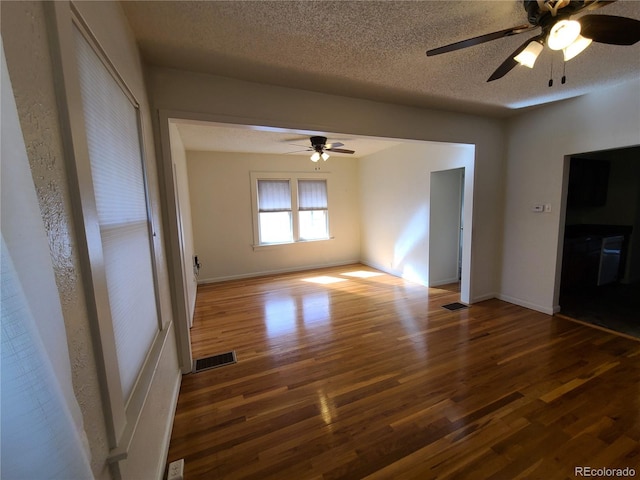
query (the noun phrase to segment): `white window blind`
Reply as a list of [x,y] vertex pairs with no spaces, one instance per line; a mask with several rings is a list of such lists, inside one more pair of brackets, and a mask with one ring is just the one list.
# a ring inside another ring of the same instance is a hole
[[266,212],[291,211],[291,193],[289,180],[258,180],[258,192],[259,212]]
[[298,180],[298,210],[325,210],[328,208],[327,201],[327,187],[326,180]]
[[293,241],[293,236],[291,206],[291,190],[289,180],[258,180],[259,240],[261,244],[265,244],[284,243]]
[[328,215],[327,184],[326,180],[305,180],[301,179],[297,181],[298,193],[298,222],[299,238],[302,240],[316,240],[328,238],[329,234],[328,229]]
[[129,398],[159,327],[155,288],[144,169],[141,154],[137,109],[79,31],[75,29],[80,81],[93,185],[102,241],[105,272],[120,375],[124,398]]

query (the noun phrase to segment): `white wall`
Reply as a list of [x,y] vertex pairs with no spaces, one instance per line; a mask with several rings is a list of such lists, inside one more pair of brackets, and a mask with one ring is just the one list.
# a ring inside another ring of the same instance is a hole
[[195,307],[197,288],[197,276],[194,267],[194,246],[189,181],[186,154],[177,126],[173,123],[169,123],[169,129],[171,148],[171,158],[174,164],[175,186],[177,191],[179,232],[183,255],[183,272],[190,323],[192,323]]
[[[558,289],[561,259],[558,253],[561,247],[564,222],[563,187],[567,169],[568,155],[640,144],[640,81],[635,81],[534,110],[509,119],[506,193],[505,204],[505,220],[500,297],[511,302],[548,313],[558,311]],[[532,204],[552,204],[552,212],[540,214],[531,212]]]
[[[47,238],[28,159],[2,45],[0,41],[1,80],[0,117],[2,121],[0,148],[0,204],[1,246],[0,275],[2,346],[0,353],[0,475],[4,478],[44,478],[54,470],[61,476],[91,478],[90,455],[81,412],[73,388],[66,331]],[[51,438],[56,438],[56,443],[52,445]]]
[[[110,475],[107,459],[110,449],[105,426],[106,411],[103,405],[96,359],[100,355],[92,339],[92,326],[85,300],[85,280],[80,269],[80,244],[73,220],[74,200],[67,178],[66,152],[62,140],[58,103],[54,86],[57,64],[52,63],[47,20],[53,18],[42,2],[2,2],[2,36],[28,155],[52,254],[52,261],[62,305],[72,369],[74,391],[81,409],[92,455],[92,468],[96,478],[107,479]],[[169,340],[164,344],[157,368],[153,373],[149,395],[145,404],[126,460],[121,461],[122,478],[160,478],[163,470],[175,403],[180,382],[180,376],[172,330],[169,324]],[[150,117],[140,59],[131,33],[119,4],[115,2],[80,2],[76,6],[114,66],[123,77],[140,102],[143,127],[143,139],[148,166],[151,209],[155,227],[161,232],[160,206]],[[162,235],[154,237],[160,294],[162,317],[171,321],[172,315],[165,252]],[[66,10],[64,22],[71,22],[71,11],[66,3],[59,7]],[[106,368],[118,368],[114,364]]]
[[473,236],[471,274],[471,296],[473,300],[492,297],[498,292],[502,235],[502,218],[505,138],[503,121],[495,119],[401,106],[234,80],[217,76],[160,68],[149,68],[149,85],[153,108],[172,118],[177,118],[333,132],[343,134],[363,135],[468,144],[475,145],[474,202],[474,223],[477,227],[468,234]]
[[460,252],[462,193],[463,169],[450,169],[431,173],[430,215],[429,262],[429,286],[434,286],[450,284],[458,281],[458,263]]
[[[361,161],[362,249],[361,255],[364,262],[388,272],[405,277],[426,285],[430,284],[429,273],[429,260],[431,172],[462,167],[470,168],[468,180],[471,185],[473,178],[474,146],[468,145],[422,142],[414,142],[391,148],[365,158]],[[473,198],[473,190],[469,190],[469,198]],[[466,206],[472,208],[471,202]]]
[[41,213],[45,227],[66,330],[74,391],[80,406],[91,452],[92,471],[97,479],[106,479],[110,477],[106,462],[108,447],[96,362],[93,353],[91,333],[76,243],[71,200],[66,175],[66,167],[55,91],[44,7],[41,2],[0,2],[2,38],[20,121]]
[[[264,155],[233,153],[187,151],[195,249],[202,265],[199,282],[208,282],[285,271],[357,262],[359,258],[360,231],[359,222],[358,159],[335,156],[320,167],[309,161],[308,156],[280,155]],[[328,193],[330,230],[331,240],[259,247],[254,248],[250,172],[308,172],[313,175],[316,167],[322,169],[320,173],[328,173]]]

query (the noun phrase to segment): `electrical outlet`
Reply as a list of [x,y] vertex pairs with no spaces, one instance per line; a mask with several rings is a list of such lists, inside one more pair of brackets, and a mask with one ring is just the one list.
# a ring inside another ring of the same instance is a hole
[[544,207],[544,212],[547,213],[551,213],[552,209],[552,208],[551,204],[545,204]]
[[167,480],[184,480],[184,459],[180,459],[170,463],[169,468],[168,466]]

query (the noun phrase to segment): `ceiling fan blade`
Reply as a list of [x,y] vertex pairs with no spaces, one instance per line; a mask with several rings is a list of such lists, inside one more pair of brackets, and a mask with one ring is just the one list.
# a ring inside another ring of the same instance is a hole
[[461,41],[437,48],[426,51],[426,56],[433,56],[473,46],[490,41],[528,31],[538,27],[527,24],[487,34]]
[[640,21],[631,18],[607,15],[586,15],[579,19],[581,26],[581,33],[584,37],[592,39],[595,42],[616,45],[632,45],[640,40]]
[[325,145],[325,149],[330,149],[343,146],[344,144],[340,142],[333,142]]
[[507,58],[493,73],[486,82],[490,82],[501,78],[513,69],[519,63],[513,58],[524,50],[528,46],[530,42],[539,40],[545,37],[544,32],[543,34],[533,37],[527,40],[520,46],[510,55]]
[[352,154],[356,152],[352,150],[351,150],[336,148],[325,148],[325,151],[328,151],[337,153]]
[[592,11],[608,5],[616,2],[616,0],[594,0],[593,2],[585,6],[587,11]]
[[309,149],[306,149],[302,150],[298,150],[284,153],[288,155],[291,154],[295,154],[305,152],[311,152],[314,150]]

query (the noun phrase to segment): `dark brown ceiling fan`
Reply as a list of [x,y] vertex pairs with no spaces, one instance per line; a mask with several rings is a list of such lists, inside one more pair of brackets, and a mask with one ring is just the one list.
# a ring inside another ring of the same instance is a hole
[[312,136],[310,139],[311,146],[307,147],[305,151],[315,152],[311,156],[312,161],[316,162],[322,158],[325,162],[330,156],[325,152],[348,154],[354,154],[356,151],[339,148],[345,145],[340,142],[327,143],[327,138],[323,136]]
[[513,52],[493,73],[486,82],[500,79],[520,63],[531,68],[545,44],[553,50],[563,50],[565,61],[574,57],[583,50],[592,42],[614,45],[632,45],[640,40],[640,21],[625,17],[606,15],[585,15],[573,21],[570,17],[582,11],[592,11],[615,2],[615,0],[524,0],[523,4],[527,13],[528,23],[457,42],[427,51],[427,56],[433,56],[466,48],[490,41],[535,30],[541,27],[541,33],[528,39]]

